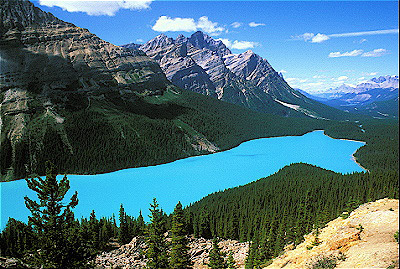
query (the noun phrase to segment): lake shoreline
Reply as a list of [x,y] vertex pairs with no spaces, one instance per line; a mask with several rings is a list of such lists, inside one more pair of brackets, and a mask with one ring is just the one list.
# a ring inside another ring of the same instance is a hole
[[[359,164],[349,157],[357,149],[364,145],[358,142],[349,142],[339,141],[324,134],[324,130],[313,130],[302,135],[278,137],[270,137],[275,139],[260,138],[249,141],[229,150],[220,151],[214,154],[200,155],[178,160],[157,166],[123,169],[113,172],[94,175],[67,175],[70,182],[71,190],[78,191],[80,202],[74,213],[78,217],[87,217],[93,209],[100,216],[110,216],[117,211],[122,201],[130,215],[134,215],[141,210],[146,210],[153,197],[157,197],[165,212],[172,212],[175,205],[178,200],[184,205],[188,205],[214,192],[247,184],[275,173],[287,165],[298,163],[305,163],[338,173],[344,174],[366,171]],[[27,188],[25,180],[17,180],[0,185],[2,189],[2,217],[12,217],[25,222],[29,213],[24,206],[24,196],[31,196],[35,195]],[[58,175],[59,180],[63,175]]]
[[[200,154],[177,159],[172,161],[151,165],[135,167],[129,167],[110,171],[98,173],[90,174],[92,173],[84,174],[77,174],[73,173],[67,174],[61,174],[59,175],[74,176],[92,176],[101,175],[118,172],[123,170],[139,168],[152,167],[176,162],[182,160],[197,157],[210,155],[228,151],[240,146],[244,143],[261,139],[273,138],[294,137],[299,137],[315,132],[323,132],[323,136],[324,135],[332,139],[363,143],[364,145],[368,145],[365,141],[351,140],[353,139],[336,138],[332,137],[325,133],[325,129],[315,129],[317,130],[312,130],[301,134],[295,135],[271,136],[251,139],[245,140],[234,146],[226,149],[221,150],[211,153]],[[352,160],[365,171],[370,172],[369,170],[364,167],[359,163],[354,155],[358,150],[358,148],[351,156]],[[4,183],[12,182],[17,181],[24,180],[26,179],[17,179],[15,180],[0,182],[0,185]],[[45,177],[45,175],[39,175],[40,178]],[[36,177],[38,176],[33,176]]]
[[[333,139],[340,140],[355,142],[359,142],[364,144],[363,146],[367,145],[367,142],[363,141],[354,140],[352,139],[336,138],[332,137],[325,133],[325,130],[321,130],[324,131],[324,135],[325,135]],[[357,160],[357,159],[354,155],[361,147],[360,148],[354,151],[351,156],[352,160],[356,163],[363,169],[367,171],[369,174],[370,172],[370,170],[361,165]]]

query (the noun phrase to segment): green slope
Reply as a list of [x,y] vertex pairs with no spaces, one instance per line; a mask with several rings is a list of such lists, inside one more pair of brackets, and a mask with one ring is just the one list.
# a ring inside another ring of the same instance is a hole
[[[312,130],[324,128],[329,122],[310,119],[286,118],[255,112],[202,95],[181,90],[170,85],[163,95],[158,95],[125,99],[114,91],[88,97],[78,95],[74,101],[75,106],[71,108],[58,109],[57,113],[43,109],[37,109],[31,116],[23,136],[16,142],[10,140],[3,133],[0,153],[3,157],[1,164],[2,180],[6,180],[20,178],[32,173],[43,174],[45,160],[52,160],[62,173],[94,174],[113,171],[124,168],[159,164],[190,156],[213,152],[212,147],[217,147],[221,150],[231,148],[246,140],[262,137],[285,135],[300,135]],[[11,121],[3,121],[4,129],[13,130]],[[198,147],[205,141],[211,149]]]

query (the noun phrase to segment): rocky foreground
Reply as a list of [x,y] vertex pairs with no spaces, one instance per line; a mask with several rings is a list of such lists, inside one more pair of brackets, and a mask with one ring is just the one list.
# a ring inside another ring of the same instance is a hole
[[[344,218],[340,217],[328,223],[323,229],[316,240],[315,234],[311,233],[305,236],[305,241],[294,249],[287,247],[286,251],[265,268],[399,268],[399,245],[394,238],[394,234],[398,231],[399,221],[399,200],[389,199],[382,199],[377,201],[364,204],[351,213],[348,218]],[[331,264],[335,267],[316,267],[317,264]]]
[[[144,268],[146,264],[146,261],[144,257],[144,250],[147,248],[142,238],[135,237],[129,244],[124,245],[117,249],[110,252],[104,252],[96,257],[95,262],[96,268]],[[189,245],[190,249],[189,254],[194,265],[194,268],[210,268],[206,265],[209,262],[208,255],[212,248],[212,240],[208,240],[203,238],[189,238]],[[241,243],[235,240],[224,240],[219,243],[219,246],[224,253],[232,252],[235,261],[238,268],[244,268],[245,260],[249,247],[249,242]]]

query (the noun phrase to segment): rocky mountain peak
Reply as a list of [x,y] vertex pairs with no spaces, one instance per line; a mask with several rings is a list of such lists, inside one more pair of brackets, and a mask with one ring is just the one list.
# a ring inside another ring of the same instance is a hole
[[215,52],[220,56],[224,56],[228,54],[231,54],[231,52],[225,45],[222,41],[218,40],[214,40],[213,38],[206,34],[200,31],[198,31],[193,34],[192,34],[188,40],[188,42],[192,44],[195,47],[201,49],[205,48]]
[[245,55],[254,55],[255,53],[251,50],[247,50],[247,51],[241,54]]
[[188,40],[189,39],[181,34],[179,35],[178,36],[175,41],[175,43],[179,44],[186,43]]
[[149,51],[158,50],[160,49],[174,44],[174,40],[171,38],[170,38],[164,34],[160,34],[146,43],[141,46],[141,49],[146,52]]

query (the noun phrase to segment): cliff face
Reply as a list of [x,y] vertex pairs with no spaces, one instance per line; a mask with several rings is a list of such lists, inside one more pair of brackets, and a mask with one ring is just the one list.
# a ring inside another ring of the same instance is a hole
[[[0,180],[19,178],[26,176],[25,172],[42,173],[37,167],[43,161],[39,158],[49,144],[45,142],[46,133],[52,133],[48,140],[60,141],[62,154],[65,159],[60,163],[65,163],[68,158],[76,159],[77,147],[85,144],[86,138],[66,130],[67,122],[72,129],[80,123],[71,124],[71,116],[77,112],[89,116],[95,113],[104,126],[112,122],[97,113],[107,108],[120,116],[127,112],[151,113],[147,107],[144,112],[142,99],[148,96],[160,96],[171,85],[157,62],[146,56],[142,51],[118,47],[101,39],[87,30],[58,19],[51,14],[44,12],[26,0],[0,0],[0,154],[2,161],[0,165]],[[100,128],[92,126],[93,121],[85,126],[94,130]],[[49,126],[55,130],[56,138],[53,132],[49,131]],[[52,154],[48,158],[52,160],[57,157]]]
[[[29,1],[21,0],[1,0],[1,35],[0,41],[1,49],[1,73],[2,77],[0,81],[2,87],[25,86],[33,82],[41,86],[39,90],[47,87],[40,84],[49,84],[56,78],[63,78],[62,73],[70,77],[64,77],[66,83],[77,79],[81,81],[79,87],[85,88],[88,84],[119,85],[130,86],[134,85],[135,89],[147,90],[164,89],[166,84],[165,77],[158,65],[138,50],[130,50],[119,47],[102,40],[87,30],[62,21],[50,14],[46,13],[35,7]],[[46,85],[52,89],[56,86]]]
[[323,261],[337,264],[335,268],[387,268],[392,265],[398,268],[399,262],[399,244],[395,241],[394,234],[399,228],[399,201],[391,199],[382,199],[374,202],[368,203],[362,205],[351,213],[348,218],[344,219],[340,217],[328,223],[321,231],[317,239],[320,243],[315,244],[316,240],[315,234],[312,233],[305,236],[305,241],[291,251],[289,245],[286,251],[272,262],[273,263],[265,268],[315,268],[316,264],[322,264]]

